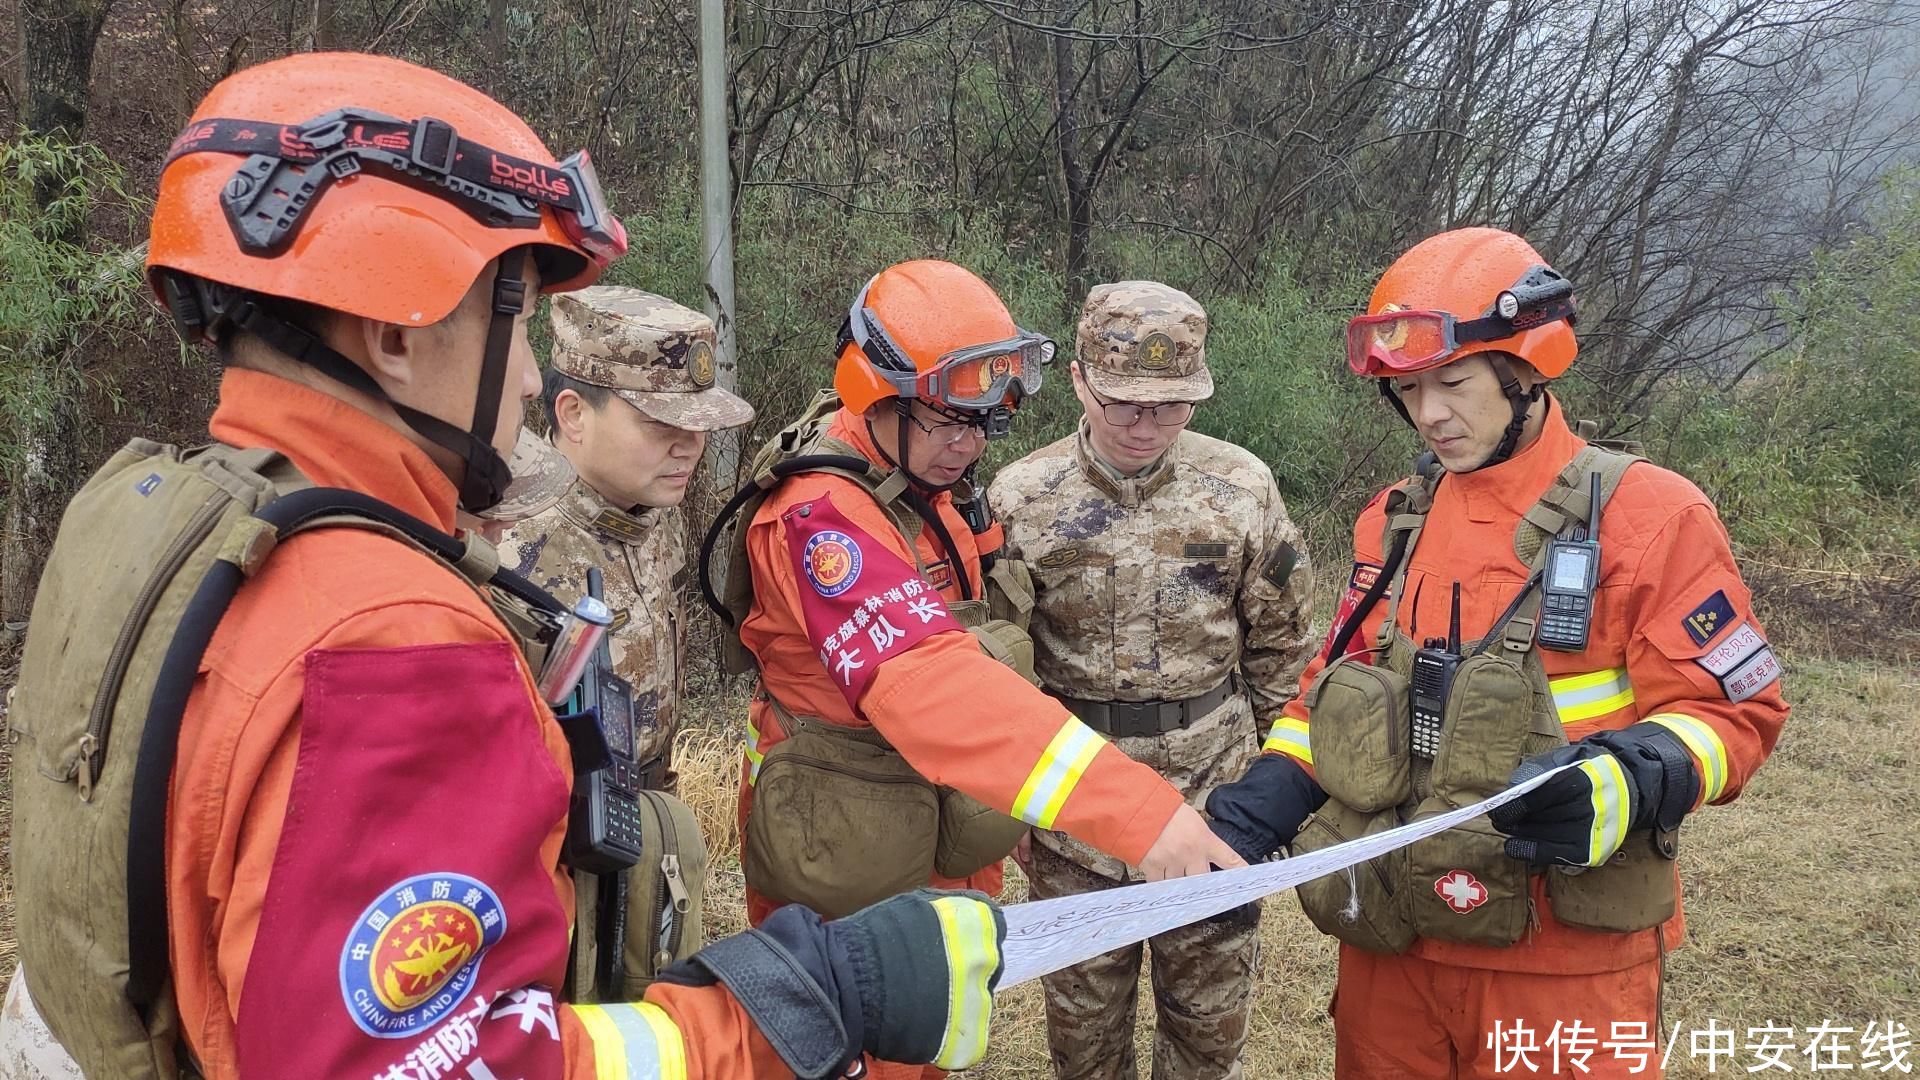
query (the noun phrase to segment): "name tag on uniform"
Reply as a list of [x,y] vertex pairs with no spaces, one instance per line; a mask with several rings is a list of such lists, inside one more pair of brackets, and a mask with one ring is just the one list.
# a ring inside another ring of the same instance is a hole
[[1204,542],[1184,544],[1183,555],[1188,558],[1225,558],[1230,554],[1231,546],[1227,543],[1218,543]]

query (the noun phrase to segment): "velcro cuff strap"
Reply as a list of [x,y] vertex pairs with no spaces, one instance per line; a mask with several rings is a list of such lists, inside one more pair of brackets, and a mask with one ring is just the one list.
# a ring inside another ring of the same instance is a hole
[[849,1041],[837,1004],[805,969],[781,944],[757,929],[713,942],[690,959],[690,963],[706,968],[726,986],[785,1064],[802,1078],[823,1077],[845,1061]]
[[1698,797],[1700,780],[1691,754],[1677,736],[1659,725],[1635,725],[1639,727],[1651,726],[1654,730],[1643,733],[1642,744],[1659,759],[1663,781],[1659,801],[1654,810],[1654,826],[1663,831],[1676,830],[1683,819],[1692,809]]

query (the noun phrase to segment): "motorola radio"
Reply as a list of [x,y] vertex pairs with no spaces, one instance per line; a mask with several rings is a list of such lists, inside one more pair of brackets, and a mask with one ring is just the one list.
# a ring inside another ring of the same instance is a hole
[[1414,756],[1430,761],[1437,755],[1444,723],[1446,704],[1454,677],[1461,660],[1461,585],[1455,581],[1452,590],[1449,630],[1447,638],[1429,638],[1413,657],[1410,684],[1411,745]]

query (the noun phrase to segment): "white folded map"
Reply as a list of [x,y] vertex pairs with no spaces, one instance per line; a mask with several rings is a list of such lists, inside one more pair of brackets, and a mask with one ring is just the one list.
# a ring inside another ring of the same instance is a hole
[[1005,906],[1008,933],[1003,950],[1005,969],[997,989],[1002,991],[1104,953],[1201,920],[1322,876],[1339,872],[1475,818],[1539,786],[1570,764],[1533,778],[1478,803],[1295,858],[1207,874]]

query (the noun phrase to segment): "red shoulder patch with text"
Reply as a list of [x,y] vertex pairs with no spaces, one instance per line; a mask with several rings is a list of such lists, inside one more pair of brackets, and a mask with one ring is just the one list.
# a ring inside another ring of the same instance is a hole
[[839,512],[827,495],[792,507],[781,516],[787,543],[795,568],[809,640],[827,671],[850,705],[855,706],[881,663],[908,650],[932,634],[963,629],[946,608],[938,592],[903,559]]
[[567,966],[570,912],[562,908],[542,847],[569,808],[565,777],[542,740],[539,716],[507,642],[317,651],[307,654],[298,752],[284,823],[245,977],[235,1026],[239,1071],[244,1076],[376,1077],[559,1076],[563,1066],[554,992]]

